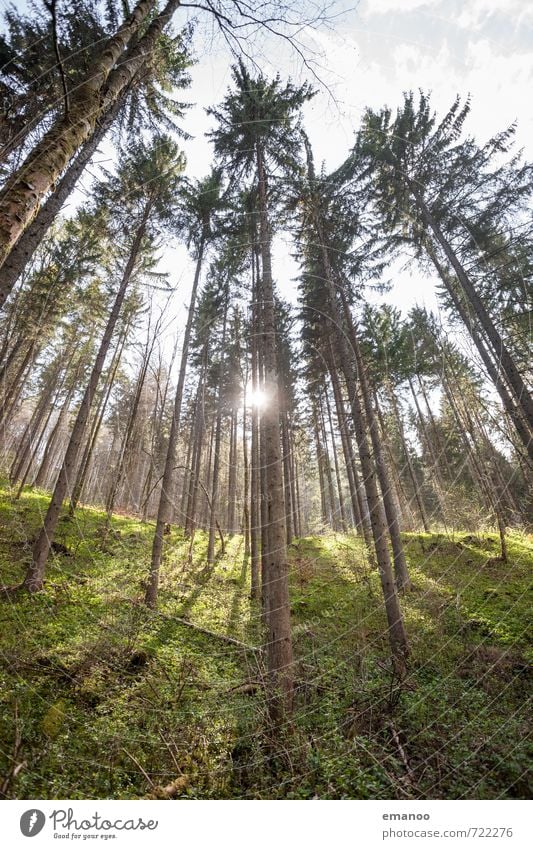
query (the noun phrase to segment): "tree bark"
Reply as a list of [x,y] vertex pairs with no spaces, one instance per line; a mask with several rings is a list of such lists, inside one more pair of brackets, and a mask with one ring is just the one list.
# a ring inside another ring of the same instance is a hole
[[271,239],[268,210],[266,175],[261,142],[256,141],[256,157],[259,203],[259,236],[262,266],[262,333],[266,403],[262,413],[265,447],[266,471],[267,525],[268,529],[265,556],[267,601],[267,660],[269,676],[269,711],[272,721],[277,722],[292,711],[293,691],[293,665],[285,523],[285,510],[283,494],[283,470],[280,441],[280,412],[279,408],[275,310],[271,260]]
[[[339,330],[344,326],[338,305],[336,291],[321,219],[315,202],[313,206],[314,218],[324,266],[324,280],[327,298],[327,308],[331,322],[332,331],[337,331],[341,364],[344,374],[350,402],[369,509],[375,549],[387,618],[389,641],[395,670],[399,676],[404,676],[406,669],[406,661],[409,650],[404,624],[394,579],[387,541],[387,527],[384,511],[379,495],[375,470],[368,440],[365,418],[360,403],[353,372],[353,364],[350,357],[345,336]],[[314,171],[311,151],[309,143],[305,137],[310,187],[314,189]]]
[[187,366],[188,351],[190,342],[197,292],[201,273],[204,250],[207,236],[205,230],[201,235],[186,325],[184,333],[179,373],[175,396],[172,420],[167,449],[152,550],[149,576],[145,596],[145,603],[150,607],[156,607],[159,579],[159,570],[163,553],[164,535],[165,526],[170,520],[172,505],[171,501],[174,488],[174,470],[183,396]]
[[407,444],[403,422],[396,398],[394,390],[390,385],[387,386],[389,399],[394,413],[404,453],[409,474],[413,487],[414,495],[425,532],[429,533],[430,529],[422,495],[420,491],[419,484],[413,467],[409,448]]
[[[475,288],[451,246],[445,237],[418,190],[412,189],[417,204],[421,212],[423,219],[431,231],[453,269],[464,293],[472,308],[492,348],[496,362],[500,365],[517,404],[522,412],[530,430],[533,432],[533,398],[526,387],[514,361]],[[450,286],[444,277],[445,284],[450,291]],[[472,326],[468,322],[467,327]]]
[[216,516],[219,487],[222,426],[222,417],[225,358],[226,333],[228,301],[228,290],[226,290],[223,321],[222,342],[222,351],[218,384],[215,434],[213,450],[214,454],[212,475],[211,502],[209,514],[209,529],[207,555],[207,564],[212,565],[215,560],[215,539],[217,527]]
[[342,489],[342,484],[337,449],[335,441],[335,435],[331,407],[327,387],[324,387],[324,396],[326,404],[326,410],[327,414],[334,461],[335,476],[337,486],[339,509],[341,518],[342,530],[347,533],[347,522]]
[[397,508],[393,496],[392,486],[383,452],[378,419],[372,404],[372,395],[361,350],[344,293],[341,286],[341,299],[343,304],[344,316],[350,342],[355,356],[359,382],[374,454],[374,460],[378,475],[393,552],[395,576],[398,588],[402,590],[408,590],[411,584],[400,532],[400,527]]
[[512,421],[521,442],[528,452],[530,464],[533,460],[533,435],[530,431],[520,412],[516,407],[494,362],[486,348],[483,340],[477,331],[470,315],[455,291],[446,270],[439,261],[434,250],[428,245],[427,250],[441,280],[446,288],[461,319],[469,331],[489,376],[498,392],[504,408]]
[[90,160],[115,119],[120,103],[117,102],[110,112],[106,115],[91,137],[84,143],[78,155],[71,163],[60,180],[56,188],[41,207],[35,217],[20,236],[0,270],[0,307],[4,304],[11,291],[48,231]]
[[73,516],[83,493],[92,458],[105,413],[127,337],[128,325],[126,324],[117,344],[110,366],[108,375],[94,419],[77,474],[70,498],[69,511],[69,516]]
[[122,305],[139,253],[153,202],[149,200],[146,205],[134,239],[122,278],[100,345],[92,371],[72,430],[67,450],[44,522],[33,549],[31,562],[24,583],[25,588],[32,593],[42,589],[46,564],[55,530],[69,485],[73,485],[80,450],[92,404]]
[[51,128],[37,144],[20,167],[8,180],[0,196],[0,266],[4,264],[14,244],[36,214],[41,201],[83,144],[93,133],[97,120],[106,114],[147,59],[164,27],[180,4],[180,0],[170,0],[161,14],[154,18],[147,31],[127,55],[127,62],[119,63],[121,57],[153,7],[155,0],[139,0],[132,13],[107,42],[91,70],[90,76],[71,95],[68,115],[56,119]]

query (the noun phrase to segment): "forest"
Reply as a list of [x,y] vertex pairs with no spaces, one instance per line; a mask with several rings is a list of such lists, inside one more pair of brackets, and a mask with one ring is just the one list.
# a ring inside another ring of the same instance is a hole
[[[220,1],[192,4],[150,1],[33,0],[3,11],[0,64],[0,797],[6,799],[524,799],[530,794],[531,619],[533,428],[531,317],[533,165],[516,144],[516,123],[482,140],[470,128],[472,100],[461,92],[443,112],[423,87],[377,109],[367,107],[338,167],[330,170],[318,159],[303,115],[321,87],[312,69],[301,80],[265,72],[246,48],[253,32],[294,42],[297,28],[328,14],[316,4]],[[207,20],[232,50],[230,85],[208,109],[211,165],[200,178],[190,174],[184,149],[197,55],[194,32]],[[418,302],[404,310],[387,299],[399,267],[409,268],[413,288],[435,287],[438,311]]]

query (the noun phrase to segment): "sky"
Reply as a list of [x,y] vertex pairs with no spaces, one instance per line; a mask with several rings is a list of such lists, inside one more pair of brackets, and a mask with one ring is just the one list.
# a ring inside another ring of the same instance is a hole
[[[248,49],[263,72],[268,75],[278,73],[299,83],[308,78],[318,93],[303,109],[303,122],[311,141],[317,166],[323,161],[329,170],[337,166],[346,157],[365,107],[399,106],[404,91],[422,89],[431,92],[433,105],[439,114],[445,113],[458,93],[471,96],[472,108],[465,129],[480,140],[518,120],[517,140],[528,158],[533,160],[533,0],[351,0],[331,0],[329,25],[304,27],[299,36],[302,49],[311,60],[315,76],[303,66],[298,54],[279,38],[258,35]],[[194,39],[197,63],[191,70],[192,86],[178,96],[193,103],[183,120],[183,128],[194,137],[182,143],[188,162],[186,174],[191,177],[201,177],[211,169],[212,149],[204,134],[213,126],[205,109],[220,102],[230,86],[232,58],[223,39],[215,35],[212,19],[201,12]],[[167,332],[171,337],[183,323],[193,275],[192,265],[183,246],[168,243],[163,253],[160,265],[178,291],[172,303]],[[404,313],[416,302],[435,311],[439,310],[433,282],[415,270],[406,270],[399,264],[392,269],[392,290],[381,298],[399,307]],[[274,270],[278,290],[283,297],[295,304],[297,267],[287,242],[277,240],[274,253]],[[93,168],[83,177],[81,189],[70,201],[71,210],[83,197],[83,188],[89,189]],[[179,8],[173,24],[176,31],[196,12]],[[102,145],[100,159],[108,160],[110,146]],[[307,4],[294,1],[295,8]],[[25,0],[18,0],[18,5],[25,7]]]
[[[315,29],[308,26],[300,35],[302,45],[312,58],[319,81],[308,72],[294,52],[279,40],[269,38],[254,45],[254,55],[261,70],[269,76],[277,72],[298,82],[306,78],[316,86],[318,94],[304,109],[304,125],[311,139],[317,164],[323,161],[328,169],[338,166],[346,156],[365,107],[399,106],[404,91],[421,88],[432,93],[432,102],[437,112],[444,115],[458,93],[471,96],[472,107],[465,129],[480,140],[518,120],[517,140],[528,158],[533,159],[533,0],[362,0],[351,10],[343,0],[333,0],[331,11],[338,16],[331,25]],[[195,41],[198,62],[192,70],[192,85],[188,95],[193,104],[185,120],[186,129],[195,137],[184,144],[190,176],[200,177],[208,171],[213,158],[210,144],[203,134],[213,126],[205,108],[221,101],[231,83],[231,56],[221,40],[212,40],[210,26],[200,26]],[[393,290],[382,298],[406,312],[415,302],[439,310],[432,280],[398,266],[393,269]],[[289,245],[277,242],[273,265],[279,293],[295,303],[297,266],[291,258]],[[182,298],[187,296],[191,269],[182,249],[167,250],[162,263],[174,280],[182,280]]]

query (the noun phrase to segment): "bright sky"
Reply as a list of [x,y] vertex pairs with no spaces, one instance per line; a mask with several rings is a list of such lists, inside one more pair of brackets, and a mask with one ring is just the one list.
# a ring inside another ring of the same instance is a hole
[[[300,35],[304,48],[316,57],[318,74],[324,85],[314,81],[319,93],[304,109],[304,122],[313,146],[317,164],[324,160],[328,169],[337,166],[347,155],[364,107],[399,106],[404,91],[421,88],[432,91],[432,102],[441,115],[449,108],[457,93],[472,95],[472,109],[465,128],[482,140],[518,118],[518,139],[529,159],[533,159],[533,0],[354,0],[352,9],[349,0],[333,0],[330,12],[337,17],[329,28],[307,29]],[[212,126],[204,109],[221,101],[231,83],[231,56],[222,39],[212,39],[212,23],[199,26],[194,42],[199,63],[192,69],[192,86],[182,97],[194,103],[184,120],[184,128],[195,137],[184,144],[190,177],[201,177],[211,168],[211,148],[203,133]],[[295,55],[281,40],[271,37],[263,41],[257,38],[252,51],[260,68],[268,75],[290,76],[296,81],[312,78]],[[168,333],[174,333],[186,314],[180,305],[187,304],[193,272],[184,247],[169,246],[162,257],[161,268],[170,272],[172,285],[180,284]],[[406,270],[394,274],[394,287],[384,298],[406,311],[416,302],[437,309],[432,282]],[[296,299],[296,266],[289,256],[290,245],[277,243],[275,251],[275,273],[279,292],[293,303]],[[176,29],[184,23],[187,12],[179,9],[173,21]],[[71,203],[79,202],[84,195],[77,191]],[[82,184],[87,187],[91,179],[87,174]],[[104,159],[109,148],[105,144],[102,151]]]
[[[319,52],[317,72],[325,84],[304,111],[304,122],[314,148],[317,164],[323,159],[329,169],[336,166],[346,157],[365,105],[378,108],[386,104],[394,108],[401,103],[403,91],[421,88],[431,91],[434,107],[442,114],[449,108],[457,93],[472,95],[472,111],[464,128],[482,140],[518,118],[518,140],[531,160],[533,151],[533,0],[362,0],[328,29],[306,30],[301,39],[311,50]],[[190,176],[202,176],[210,167],[212,149],[202,134],[212,126],[204,108],[221,101],[231,82],[230,72],[231,58],[220,42],[217,50],[197,37],[198,65],[192,69],[193,84],[189,94],[196,105],[187,114],[186,129],[196,137],[185,145]],[[396,274],[393,290],[385,299],[406,310],[414,303],[424,303],[433,310],[437,306],[432,282],[408,271]],[[256,61],[267,75],[279,73],[299,81],[309,74],[284,44],[268,39]],[[293,302],[296,296],[295,267],[284,244],[276,246],[275,269],[279,292]],[[181,249],[165,255],[164,263],[175,279],[183,274],[183,298],[187,294],[190,270]],[[339,12],[349,7],[341,0],[334,0],[332,12]]]

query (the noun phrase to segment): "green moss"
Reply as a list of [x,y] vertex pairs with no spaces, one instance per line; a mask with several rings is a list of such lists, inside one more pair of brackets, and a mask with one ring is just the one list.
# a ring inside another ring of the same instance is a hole
[[[293,725],[270,740],[265,720],[266,704],[260,685],[264,672],[260,656],[179,623],[176,617],[255,646],[263,640],[260,612],[249,598],[249,569],[240,535],[226,539],[226,550],[211,568],[206,565],[207,536],[199,530],[191,547],[180,528],[167,537],[158,611],[148,611],[142,603],[154,525],[116,515],[107,534],[103,512],[84,506],[72,521],[61,520],[56,538],[69,552],[51,557],[44,591],[33,597],[25,595],[0,602],[0,775],[8,775],[15,737],[21,737],[21,757],[26,763],[8,792],[15,798],[136,798],[154,792],[152,785],[164,786],[185,775],[179,794],[190,798],[258,798],[526,797],[527,740],[528,634],[533,549],[527,537],[509,534],[509,564],[497,561],[497,536],[404,534],[414,589],[401,598],[411,646],[410,674],[400,693],[391,686],[388,642],[378,573],[370,567],[360,539],[336,533],[296,540],[290,548],[290,581],[297,690]],[[0,541],[1,583],[13,585],[22,579],[48,498],[47,493],[26,489],[15,503],[6,487],[0,494]],[[399,735],[413,775],[408,777],[392,729]]]

